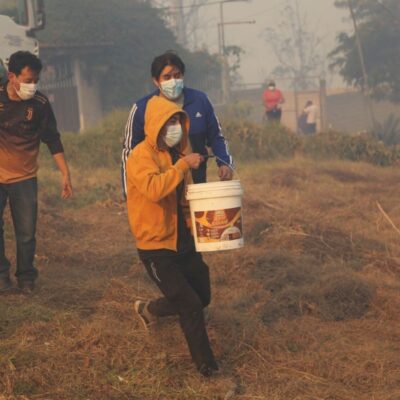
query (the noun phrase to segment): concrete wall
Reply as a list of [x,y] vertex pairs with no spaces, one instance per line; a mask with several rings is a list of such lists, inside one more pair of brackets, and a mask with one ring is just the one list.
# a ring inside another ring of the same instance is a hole
[[[351,133],[368,130],[371,126],[371,119],[364,96],[360,92],[348,91],[349,92],[328,95],[326,100],[327,106],[327,124],[330,129]],[[384,102],[373,102],[373,106],[375,117],[378,122],[382,122],[386,120],[392,112],[396,116],[400,118],[400,106],[386,101]]]

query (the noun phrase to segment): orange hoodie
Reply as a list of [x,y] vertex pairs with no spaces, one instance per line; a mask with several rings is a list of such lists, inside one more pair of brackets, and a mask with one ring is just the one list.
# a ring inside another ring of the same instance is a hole
[[[127,202],[129,223],[136,240],[137,247],[142,250],[155,250],[162,249],[177,250],[177,199],[176,189],[181,181],[185,179],[185,190],[187,184],[192,182],[190,168],[184,160],[180,159],[173,166],[171,157],[168,151],[160,149],[157,145],[157,139],[163,126],[173,114],[180,113],[183,117],[183,137],[178,147],[180,152],[187,154],[191,152],[188,139],[189,121],[187,114],[172,102],[155,95],[147,104],[145,115],[145,140],[136,146],[127,160]],[[187,202],[183,191],[181,202],[184,214],[189,226],[190,216]]]

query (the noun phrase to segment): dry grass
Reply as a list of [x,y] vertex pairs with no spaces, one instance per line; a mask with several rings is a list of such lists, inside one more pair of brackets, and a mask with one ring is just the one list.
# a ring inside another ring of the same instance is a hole
[[[137,259],[127,221],[125,207],[119,200],[119,173],[97,170],[76,182],[78,197],[72,205],[64,205],[56,199],[57,181],[53,171],[42,171],[41,210],[38,237],[37,264],[41,272],[37,293],[30,297],[12,294],[0,298],[0,400],[111,400],[136,399],[163,400],[190,399],[347,400],[362,399],[395,400],[400,398],[399,319],[400,258],[399,235],[376,206],[378,201],[395,225],[399,226],[400,173],[394,168],[381,169],[370,165],[339,162],[313,162],[299,159],[288,162],[262,163],[240,166],[240,173],[245,192],[244,200],[246,247],[240,251],[205,255],[212,271],[213,293],[209,331],[212,343],[224,372],[221,377],[208,380],[200,378],[192,365],[181,333],[175,319],[163,320],[149,336],[144,333],[132,310],[133,300],[158,294]],[[12,259],[12,234],[7,230],[8,253]],[[94,188],[109,188],[106,195],[93,193]]]

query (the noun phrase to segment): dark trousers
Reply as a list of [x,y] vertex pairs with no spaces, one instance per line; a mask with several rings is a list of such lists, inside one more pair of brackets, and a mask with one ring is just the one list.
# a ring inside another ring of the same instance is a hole
[[193,183],[197,184],[198,183],[205,183],[207,180],[207,166],[206,162],[202,162],[197,170],[196,169],[192,169],[192,175]]
[[274,121],[279,122],[281,121],[282,111],[282,110],[278,108],[272,110],[266,111],[267,120],[270,121]]
[[307,123],[306,126],[306,134],[315,134],[316,132],[316,123]]
[[23,181],[9,184],[0,184],[0,278],[4,278],[9,276],[10,263],[5,255],[4,228],[4,221],[3,216],[7,201],[9,201],[16,239],[17,261],[16,275],[19,281],[34,281],[37,277],[38,273],[33,264],[36,245],[35,232],[36,234],[37,210],[37,178],[32,178]]
[[150,277],[156,284],[164,296],[150,302],[147,310],[152,314],[160,317],[179,314],[180,324],[184,334],[193,360],[199,370],[209,367],[213,369],[217,367],[210,345],[205,326],[203,310],[210,302],[210,282],[208,266],[204,263],[200,253],[192,252],[184,255],[144,258],[142,260]]

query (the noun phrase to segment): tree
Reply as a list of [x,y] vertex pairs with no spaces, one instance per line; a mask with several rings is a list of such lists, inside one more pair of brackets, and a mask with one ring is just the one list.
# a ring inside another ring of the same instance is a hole
[[228,67],[229,71],[229,83],[233,86],[238,83],[242,80],[242,78],[239,72],[241,65],[241,57],[245,52],[240,46],[234,45],[228,45],[230,46],[225,46],[224,51],[225,55],[227,58]]
[[[365,63],[368,74],[368,82],[374,97],[378,99],[386,99],[400,103],[400,4],[398,0],[361,0],[357,1],[351,0],[358,23]],[[358,87],[363,87],[364,83],[362,70],[359,55],[357,51],[355,35],[342,32],[337,37],[338,46],[329,54],[332,60],[331,68],[338,70],[348,84]],[[335,2],[336,7],[348,9],[348,1],[342,0]]]
[[199,47],[199,38],[198,36],[200,28],[199,15],[199,9],[208,3],[208,0],[191,0],[190,4],[186,3],[182,0],[150,0],[150,3],[155,7],[162,11],[162,17],[166,23],[175,33],[179,44],[188,49],[196,51]]
[[172,49],[176,50],[187,64],[187,79],[204,75],[219,75],[219,67],[218,60],[205,52],[190,53],[177,44],[174,34],[166,26],[159,11],[146,2],[139,0],[45,0],[47,26],[45,30],[38,32],[37,36],[41,44],[49,44],[58,46],[95,45],[99,51],[82,56],[88,67],[86,72],[88,76],[101,82],[102,100],[106,109],[130,105],[133,101],[146,93],[152,88],[150,76],[150,64],[155,56]]
[[322,41],[319,37],[309,30],[307,26],[307,16],[301,13],[298,0],[285,0],[285,5],[284,10],[281,15],[281,20],[275,28],[266,28],[265,35],[267,42],[271,47],[280,64],[272,72],[272,76],[293,78],[298,89],[305,90],[314,88],[316,84],[312,77],[318,76],[322,74],[321,65],[325,65],[324,64],[320,55],[320,45]]

